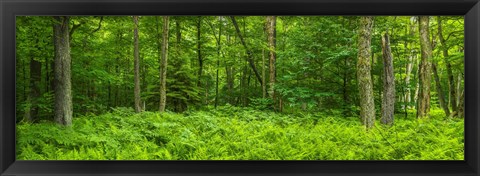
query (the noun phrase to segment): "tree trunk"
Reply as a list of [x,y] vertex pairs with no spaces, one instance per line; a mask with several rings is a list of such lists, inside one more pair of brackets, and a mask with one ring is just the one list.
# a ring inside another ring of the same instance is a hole
[[453,112],[457,111],[457,102],[455,98],[457,95],[455,87],[455,83],[453,74],[452,67],[449,60],[448,61],[449,56],[448,51],[448,47],[445,40],[443,36],[442,24],[442,20],[440,16],[437,17],[438,27],[438,36],[440,40],[443,55],[445,64],[446,66],[448,79],[449,87],[449,91],[450,103]]
[[217,42],[217,60],[216,77],[216,84],[215,105],[215,109],[218,105],[218,101],[219,83],[219,77],[220,59],[221,44],[222,28],[223,24],[222,19],[224,18],[220,17],[219,18],[219,32]]
[[437,71],[436,64],[434,63],[432,63],[432,68],[434,75],[435,82],[438,96],[440,104],[445,113],[447,117],[450,116],[450,113],[447,102],[445,100],[445,95],[442,88],[439,76]]
[[[263,48],[262,51],[262,82],[265,82],[265,52]],[[262,87],[262,98],[266,98],[266,84],[261,85]]]
[[432,48],[429,38],[429,16],[420,16],[419,19],[420,42],[421,46],[421,62],[419,66],[419,87],[417,113],[417,118],[424,118],[429,116],[430,108],[430,94],[431,72],[431,66]]
[[199,68],[198,73],[198,79],[197,86],[200,87],[201,87],[201,83],[203,68],[203,61],[201,53],[201,19],[202,21],[201,16],[198,16],[197,27],[197,52]]
[[133,16],[134,26],[134,85],[134,94],[135,112],[138,113],[142,111],[141,105],[140,90],[142,88],[140,88],[139,65],[139,45],[138,26],[138,16]]
[[462,91],[460,95],[460,98],[458,102],[457,113],[458,111],[457,116],[459,118],[464,118],[464,100],[465,94],[464,96],[464,91]]
[[[410,105],[412,101],[412,89],[410,85],[410,82],[411,74],[413,70],[414,63],[416,63],[417,56],[412,43],[412,48],[408,49],[410,50],[410,54],[409,54],[406,66],[406,72],[405,83],[407,87],[407,89],[405,95],[405,103],[407,108],[411,108],[414,107]],[[409,36],[413,37],[415,34],[415,24],[413,16],[411,19],[410,27]]]
[[245,49],[247,53],[248,59],[247,57],[247,62],[248,60],[250,66],[253,70],[259,82],[263,85],[265,83],[263,83],[259,73],[258,72],[255,65],[253,58],[253,54],[247,46],[241,34],[237,23],[234,17],[232,16],[229,17],[231,18],[237,33],[241,41],[241,42]]
[[389,39],[387,32],[382,38],[383,63],[383,91],[382,108],[381,110],[382,114],[381,119],[381,123],[391,125],[394,121],[394,115],[395,93],[395,82],[394,78],[393,57],[391,51]]
[[69,26],[69,17],[63,16],[61,17],[53,17],[55,21],[54,28],[54,39],[55,61],[54,75],[55,77],[55,87],[54,91],[55,95],[55,122],[59,124],[67,126],[71,125],[72,121],[73,111],[72,103],[71,84],[71,62],[70,49]]
[[373,25],[373,17],[369,16],[361,16],[360,19],[360,27],[358,31],[359,35],[358,42],[358,52],[357,73],[358,85],[359,89],[360,101],[360,115],[363,123],[367,129],[374,127],[375,115],[375,111],[372,80],[370,70],[371,72],[370,56],[371,58],[371,32]]
[[163,20],[163,34],[162,32],[163,37],[162,52],[161,56],[160,69],[160,98],[159,109],[160,113],[165,111],[166,101],[166,81],[167,75],[166,77],[167,72],[167,68],[168,50],[168,42],[169,36],[168,38],[169,26],[169,17],[164,15]]
[[269,51],[269,88],[268,93],[270,97],[274,103],[274,109],[276,109],[275,96],[275,91],[276,71],[276,21],[276,16],[267,16],[268,41]]

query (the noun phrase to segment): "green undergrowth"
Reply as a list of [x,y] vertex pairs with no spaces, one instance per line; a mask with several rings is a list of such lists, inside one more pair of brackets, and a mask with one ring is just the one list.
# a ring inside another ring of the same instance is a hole
[[182,114],[169,112],[164,113],[150,112],[134,113],[132,109],[118,108],[109,113],[97,116],[86,116],[74,118],[72,127],[63,127],[47,121],[35,124],[23,123],[17,124],[17,160],[24,160],[464,160],[463,119],[444,118],[441,110],[432,110],[432,118],[417,120],[412,113],[407,117],[401,114],[396,115],[395,124],[389,128],[378,123],[375,127],[367,131],[356,117],[344,117],[312,113],[283,114],[228,106],[223,106],[218,108],[199,111],[188,111]]

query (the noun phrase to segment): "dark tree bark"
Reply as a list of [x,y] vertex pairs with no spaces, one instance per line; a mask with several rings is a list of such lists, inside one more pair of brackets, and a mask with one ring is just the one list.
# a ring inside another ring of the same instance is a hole
[[432,68],[434,75],[435,83],[439,100],[441,106],[445,113],[447,117],[450,116],[450,113],[447,102],[445,100],[445,95],[442,88],[439,76],[437,71],[436,64],[434,63],[432,63]]
[[242,44],[244,47],[246,51],[248,56],[247,61],[248,61],[250,66],[253,70],[256,76],[258,81],[263,85],[265,83],[263,83],[259,73],[258,72],[255,65],[253,58],[253,54],[249,48],[247,46],[241,34],[237,23],[235,19],[235,17],[231,16],[230,17],[235,27],[237,34],[238,35],[240,39]]
[[394,115],[395,93],[395,82],[394,78],[393,57],[391,51],[389,39],[387,32],[382,38],[383,63],[383,92],[382,107],[381,112],[382,114],[381,119],[381,123],[391,125],[394,121]]
[[453,74],[452,67],[449,60],[448,61],[449,56],[448,49],[446,42],[443,36],[442,24],[442,20],[440,16],[437,17],[438,29],[438,35],[441,45],[442,52],[444,59],[445,64],[446,66],[449,86],[449,91],[450,103],[453,112],[457,111],[457,102],[455,97],[457,96],[456,90],[455,87],[455,83]]
[[71,62],[70,49],[69,26],[69,17],[63,16],[54,17],[54,30],[55,60],[54,74],[55,78],[55,120],[56,123],[67,126],[71,125],[72,121],[73,109],[72,105],[71,82]]
[[134,100],[135,112],[138,113],[142,111],[141,105],[140,90],[140,77],[139,73],[140,69],[139,62],[139,45],[138,26],[138,16],[133,16],[134,26],[134,85]]
[[420,16],[419,19],[420,42],[421,46],[421,59],[419,67],[419,87],[417,113],[417,118],[424,118],[429,116],[430,108],[430,94],[431,72],[431,66],[432,48],[429,38],[430,34],[429,33],[429,16]]
[[464,118],[464,97],[465,99],[464,91],[462,91],[460,95],[460,98],[458,103],[457,112],[458,112],[456,117],[460,118]]
[[203,61],[201,51],[201,27],[202,17],[200,16],[198,16],[197,27],[197,55],[199,67],[198,74],[198,79],[197,86],[200,87],[201,87],[201,82],[203,70]]
[[[262,82],[265,82],[265,76],[266,78],[265,71],[265,51],[266,50],[262,49]],[[262,87],[262,98],[266,98],[266,84],[261,85]]]
[[163,20],[163,38],[162,51],[160,65],[160,100],[159,109],[160,113],[165,111],[166,101],[166,81],[167,75],[166,77],[167,71],[168,48],[168,44],[169,36],[168,38],[169,28],[169,17],[164,15]]
[[373,92],[373,87],[371,75],[371,66],[370,62],[371,54],[371,33],[373,25],[373,17],[369,16],[362,16],[359,23],[360,27],[358,31],[359,35],[358,42],[358,52],[357,73],[358,85],[359,89],[360,101],[360,115],[363,123],[367,129],[374,127],[375,115],[375,110]]
[[216,109],[218,105],[218,101],[219,83],[219,76],[220,60],[221,42],[222,31],[223,21],[222,23],[223,17],[219,17],[219,32],[217,40],[217,60],[216,77],[216,86],[215,103],[215,107]]
[[[275,90],[276,72],[276,21],[276,16],[267,16],[268,41],[269,51],[269,88],[268,93],[273,102],[275,102]],[[274,109],[276,109],[275,103],[274,104]]]

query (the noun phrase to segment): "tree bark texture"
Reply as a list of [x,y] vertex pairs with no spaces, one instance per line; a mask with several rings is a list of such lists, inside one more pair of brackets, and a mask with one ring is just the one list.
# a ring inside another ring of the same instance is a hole
[[369,16],[362,16],[360,19],[358,34],[359,32],[358,45],[358,50],[357,73],[358,85],[359,89],[360,101],[360,115],[363,123],[367,129],[374,126],[375,116],[375,111],[372,80],[370,70],[371,72],[371,66],[370,62],[371,54],[371,33],[373,25],[373,17]]
[[241,34],[237,23],[235,19],[235,17],[231,16],[230,17],[233,23],[236,30],[237,34],[239,37],[241,41],[241,42],[245,49],[247,53],[248,59],[247,57],[247,62],[248,60],[250,66],[253,70],[256,76],[258,81],[263,85],[265,83],[263,83],[259,73],[258,72],[255,65],[253,58],[253,54],[247,46],[242,35]]
[[445,95],[442,88],[439,76],[437,70],[436,64],[434,63],[432,63],[432,68],[434,75],[435,83],[439,100],[441,106],[445,113],[447,117],[450,116],[450,113],[448,105],[446,101],[445,100]]
[[382,107],[381,112],[382,114],[381,119],[381,123],[391,125],[394,121],[394,115],[395,93],[395,82],[394,78],[393,57],[391,51],[389,39],[387,32],[382,38],[383,63],[383,92]]
[[134,26],[134,85],[134,100],[135,112],[139,113],[142,109],[141,106],[140,89],[140,84],[139,67],[140,69],[139,62],[139,45],[138,26],[138,16],[133,16]]
[[67,126],[71,125],[72,121],[73,109],[72,103],[71,82],[71,62],[70,49],[69,26],[69,17],[65,16],[54,17],[54,35],[55,65],[54,69],[55,89],[55,105],[54,109],[55,113],[54,117],[56,123]]
[[429,33],[429,16],[419,16],[419,31],[420,35],[421,55],[421,59],[419,67],[419,90],[417,104],[418,102],[417,111],[417,118],[424,118],[429,116],[430,108],[430,95],[431,73],[431,69],[432,47],[429,38],[430,34]]
[[456,99],[457,93],[455,87],[455,83],[453,74],[452,67],[449,60],[448,45],[447,47],[446,42],[443,36],[442,24],[442,20],[440,16],[438,18],[437,16],[438,30],[438,36],[441,44],[442,52],[447,71],[448,80],[449,86],[449,91],[450,103],[453,112],[457,111],[457,103]]
[[169,28],[169,17],[164,15],[163,20],[163,39],[162,50],[160,66],[160,98],[159,109],[160,113],[165,111],[166,101],[166,87],[167,69],[168,49],[168,42],[169,36],[168,38]]
[[271,99],[275,102],[275,92],[276,72],[276,16],[267,16],[268,30],[268,36],[269,56],[269,86],[268,95],[269,93]]

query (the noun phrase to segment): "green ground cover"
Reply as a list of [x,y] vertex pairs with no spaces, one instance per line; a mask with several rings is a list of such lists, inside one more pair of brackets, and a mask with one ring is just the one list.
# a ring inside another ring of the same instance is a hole
[[17,125],[17,160],[24,160],[464,160],[464,120],[445,118],[441,109],[432,109],[431,118],[422,120],[415,119],[414,112],[409,112],[408,118],[401,114],[396,115],[395,124],[391,127],[385,127],[378,123],[368,133],[357,117],[343,117],[338,113],[295,113],[285,114],[228,106],[223,106],[216,109],[210,108],[182,113],[171,113],[146,112],[135,114],[132,109],[118,108],[109,113],[97,116],[93,115],[74,118],[72,127],[63,127],[48,121],[33,124],[22,122]]

